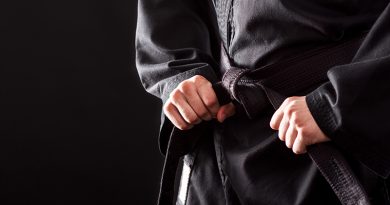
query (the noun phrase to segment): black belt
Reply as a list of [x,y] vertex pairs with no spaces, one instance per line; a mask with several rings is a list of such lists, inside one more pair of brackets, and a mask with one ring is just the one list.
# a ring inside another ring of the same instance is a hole
[[[217,95],[221,105],[234,101],[238,102],[244,109],[249,118],[253,118],[268,106],[271,105],[276,109],[280,106],[287,96],[294,95],[327,80],[326,74],[330,67],[342,64],[350,63],[361,43],[362,38],[360,37],[346,42],[326,46],[304,53],[296,57],[270,65],[255,69],[245,69],[232,66],[224,48],[221,49],[221,69],[225,71],[221,82],[214,84],[213,87]],[[309,146],[307,149],[309,155],[330,185],[342,204],[347,205],[362,205],[370,204],[367,195],[343,156],[331,142],[318,144]],[[160,205],[174,204],[174,188],[176,172],[180,158],[191,151],[199,138],[203,135],[204,130],[201,123],[198,128],[188,131],[184,131],[174,128],[172,131],[167,150],[160,192],[159,201]]]

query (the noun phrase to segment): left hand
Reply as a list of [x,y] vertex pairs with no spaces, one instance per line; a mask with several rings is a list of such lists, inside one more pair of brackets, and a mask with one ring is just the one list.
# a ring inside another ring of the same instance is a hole
[[277,130],[280,140],[285,141],[287,147],[292,148],[293,152],[297,154],[301,154],[306,153],[306,147],[313,144],[329,141],[330,140],[321,130],[315,121],[309,110],[304,96],[300,96],[298,97],[290,97],[285,100],[279,108],[274,114],[271,120],[270,125],[272,129]]

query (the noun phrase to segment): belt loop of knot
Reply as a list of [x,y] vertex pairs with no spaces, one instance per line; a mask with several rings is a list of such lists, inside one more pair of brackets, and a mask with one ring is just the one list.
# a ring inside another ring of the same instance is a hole
[[224,88],[228,91],[232,98],[239,102],[240,102],[240,100],[237,89],[237,84],[241,78],[241,77],[245,75],[248,71],[247,69],[241,69],[232,67],[226,71],[222,78],[222,84]]

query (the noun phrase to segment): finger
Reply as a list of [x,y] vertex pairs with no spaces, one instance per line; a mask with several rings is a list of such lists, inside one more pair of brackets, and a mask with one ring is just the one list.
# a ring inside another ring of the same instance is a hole
[[217,97],[212,87],[211,83],[208,83],[198,87],[197,91],[203,103],[214,118],[216,116],[220,107]]
[[270,127],[275,130],[278,130],[282,119],[284,114],[285,107],[295,98],[292,97],[285,99],[281,106],[277,109],[271,119],[270,123]]
[[171,97],[171,101],[175,106],[183,118],[186,122],[192,125],[197,124],[201,122],[201,120],[197,115],[192,108],[188,103],[183,94],[179,91],[174,91]]
[[272,129],[277,130],[279,129],[280,123],[281,122],[283,118],[283,114],[282,110],[278,109],[273,115],[270,122],[270,126]]
[[225,119],[234,115],[235,113],[235,107],[233,103],[229,103],[229,104],[222,106],[221,107],[218,112],[217,115],[217,120],[222,123]]
[[207,121],[212,119],[212,115],[206,107],[200,97],[194,84],[190,83],[188,84],[185,85],[187,86],[182,86],[180,90],[184,95],[188,103],[197,115],[199,117],[203,120],[205,120]]
[[167,117],[172,123],[174,126],[182,130],[186,130],[192,128],[193,126],[185,122],[185,121],[180,114],[176,107],[169,101],[167,101],[163,108],[164,112]]
[[286,132],[286,138],[285,136],[286,141],[286,145],[288,148],[292,148],[295,140],[296,140],[297,134],[297,130],[296,130],[294,125],[293,125],[290,121],[289,126]]
[[293,148],[292,149],[295,154],[302,154],[306,153],[306,144],[303,142],[302,137],[300,134],[300,133],[299,131],[295,141],[293,145]]
[[286,132],[289,126],[289,121],[286,115],[284,115],[282,121],[280,123],[279,129],[278,133],[280,140],[284,141],[286,140],[285,135],[286,137]]

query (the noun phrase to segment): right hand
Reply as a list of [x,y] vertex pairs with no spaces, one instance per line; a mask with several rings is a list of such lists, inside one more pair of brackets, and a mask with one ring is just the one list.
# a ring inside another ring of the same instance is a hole
[[212,87],[212,85],[207,79],[200,75],[197,75],[180,83],[171,93],[163,108],[164,113],[173,124],[178,128],[182,130],[191,129],[194,125],[198,124],[204,120],[207,121],[216,118],[219,122],[223,122],[227,118],[235,114],[235,108],[233,103],[225,104],[227,105],[220,106],[216,95]]

